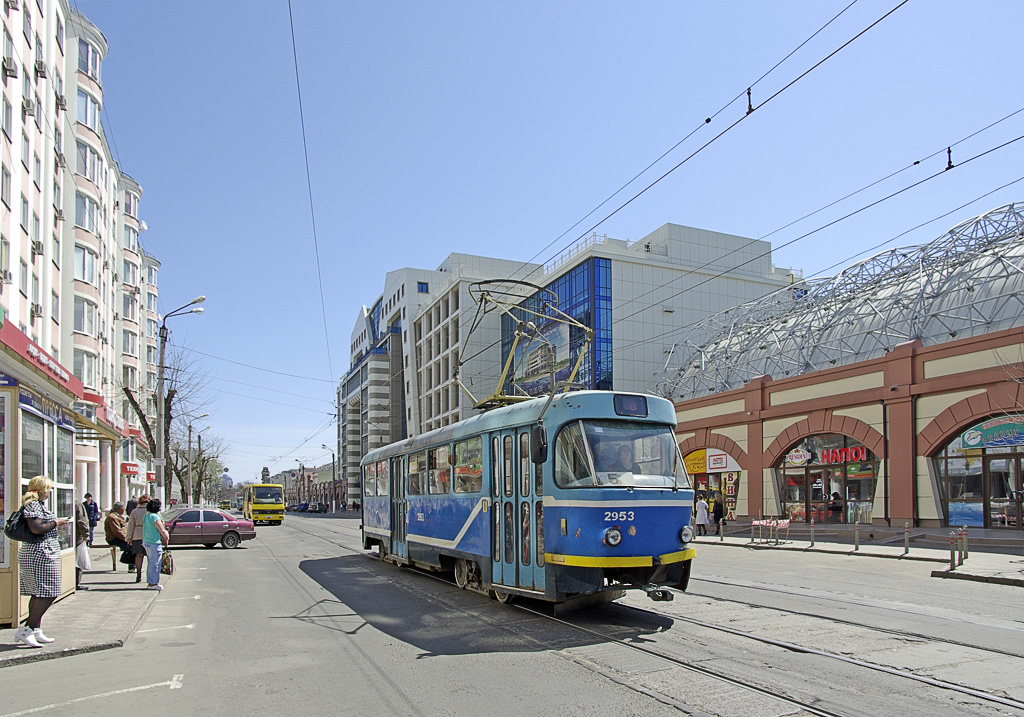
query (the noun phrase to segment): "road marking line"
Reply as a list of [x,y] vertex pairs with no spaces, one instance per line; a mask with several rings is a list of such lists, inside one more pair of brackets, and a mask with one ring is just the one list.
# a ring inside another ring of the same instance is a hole
[[194,629],[195,624],[187,624],[189,625],[174,626],[172,627],[156,628],[140,630],[137,630],[136,633],[146,633],[150,632],[167,630],[176,629]]
[[1,717],[18,717],[67,706],[94,699],[101,699],[113,696],[166,686],[170,689],[180,689],[184,674],[178,674],[173,676],[171,680],[163,682],[123,689],[74,699],[8,714]]
[[179,579],[175,581],[176,583],[181,582],[199,582],[203,581],[203,578],[200,578],[196,579],[185,579],[183,580]]
[[161,602],[173,601],[178,600],[198,600],[202,597],[197,594],[191,597],[170,598],[166,598],[160,601]]

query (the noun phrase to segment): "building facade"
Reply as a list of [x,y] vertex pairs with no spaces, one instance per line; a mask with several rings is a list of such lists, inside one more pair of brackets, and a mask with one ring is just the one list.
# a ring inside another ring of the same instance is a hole
[[678,362],[656,379],[657,392],[677,400],[678,438],[688,468],[699,490],[722,494],[733,518],[780,517],[801,522],[859,523],[880,526],[970,526],[1020,530],[1024,481],[1024,268],[1024,212],[1010,204],[960,224],[929,245],[891,250],[851,267],[835,278],[793,287],[796,296],[764,298],[699,326],[677,343]]
[[[772,267],[769,243],[669,223],[635,243],[596,235],[583,239],[546,266],[454,253],[435,271],[404,269],[387,274],[384,292],[370,310],[364,307],[351,338],[351,367],[338,388],[338,461],[350,500],[359,500],[359,460],[371,449],[459,421],[478,412],[474,404],[497,392],[517,321],[498,311],[481,312],[478,302],[482,290],[501,291],[510,308],[540,300],[530,295],[538,285],[557,297],[558,308],[596,333],[575,380],[591,388],[643,392],[656,368],[664,367],[671,334],[690,322],[779,289],[795,280],[790,271]],[[581,330],[570,329],[555,360],[575,365],[583,342]],[[508,380],[526,391],[535,357],[528,353],[517,359]],[[476,282],[509,279],[530,282],[480,286]]]
[[[0,510],[5,516],[18,505],[25,486],[34,475],[48,475],[55,483],[48,505],[60,517],[73,518],[74,504],[90,491],[103,509],[146,487],[149,454],[136,417],[123,409],[121,386],[141,384],[141,296],[145,255],[138,243],[140,186],[114,162],[99,118],[103,100],[101,68],[108,47],[102,33],[64,0],[3,3],[2,111],[0,118],[0,381]],[[17,561],[10,541],[0,536],[0,624],[17,624],[25,615],[28,600],[18,595]],[[62,582],[67,593],[74,589],[73,522],[60,534]]]

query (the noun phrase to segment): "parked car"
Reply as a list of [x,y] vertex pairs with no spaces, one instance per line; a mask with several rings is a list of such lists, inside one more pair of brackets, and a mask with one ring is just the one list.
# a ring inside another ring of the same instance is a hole
[[309,508],[307,512],[314,513],[327,513],[329,509],[328,508],[328,504],[320,502],[316,503],[311,503]]
[[214,546],[219,542],[226,548],[235,548],[242,541],[256,538],[256,531],[252,521],[232,516],[223,511],[207,508],[201,509],[189,508],[170,511],[162,516],[170,536],[169,545],[180,545],[201,544],[209,548]]
[[296,505],[295,512],[307,512],[310,503],[304,502]]

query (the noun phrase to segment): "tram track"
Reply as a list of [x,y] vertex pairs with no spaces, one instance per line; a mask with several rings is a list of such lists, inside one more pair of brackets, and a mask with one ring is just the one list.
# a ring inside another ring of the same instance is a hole
[[[870,671],[901,680],[909,680],[940,694],[958,694],[1004,709],[1017,710],[1024,715],[1024,702],[990,692],[827,651],[762,636],[752,632],[719,626],[710,627],[700,620],[669,612],[642,608],[620,603],[605,607],[685,623],[692,629],[712,630],[716,633],[725,632],[741,640],[749,640],[790,653],[837,662],[849,667]],[[705,661],[638,644],[573,620],[550,615],[521,601],[507,606],[536,619],[557,624],[562,627],[598,640],[602,643],[613,643],[631,651],[645,654],[669,665],[797,708],[809,714],[833,717],[849,714],[828,709],[820,699],[806,700],[775,688],[700,664]],[[667,695],[589,659],[557,647],[547,646],[570,660],[663,703],[671,705],[684,712],[694,711]],[[1018,654],[951,641],[938,640],[930,636],[863,626],[849,621],[850,625],[899,637],[971,648],[1006,657],[1021,658]],[[520,633],[508,625],[498,623],[490,616],[476,610],[469,610],[446,599],[433,596],[452,609],[471,614],[493,626],[514,634],[519,638],[536,643],[537,637]],[[293,526],[297,531],[353,552],[371,557],[361,546],[339,541],[337,533],[330,537]],[[417,574],[457,589],[455,582],[434,572],[417,570]],[[688,642],[692,636],[675,634],[672,638]],[[799,615],[819,619],[827,619],[810,613],[794,612]],[[756,605],[768,611],[775,608]]]

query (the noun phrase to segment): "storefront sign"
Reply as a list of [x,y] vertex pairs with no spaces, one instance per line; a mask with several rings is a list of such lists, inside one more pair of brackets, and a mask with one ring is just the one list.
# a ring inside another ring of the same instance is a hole
[[22,387],[19,391],[19,404],[24,408],[28,408],[39,415],[55,422],[59,427],[69,430],[74,430],[74,421],[71,413],[67,408],[48,398],[41,396]]
[[129,463],[121,462],[121,473],[129,475],[139,475],[139,466],[133,463]]
[[716,454],[709,454],[707,457],[707,467],[708,471],[725,470],[728,465],[728,461],[727,456],[723,453]]
[[728,471],[740,471],[739,463],[727,453],[719,449],[713,448],[695,450],[684,457],[684,463],[687,471],[691,476],[702,473],[714,473]]
[[853,447],[832,449],[825,449],[821,451],[821,463],[845,463],[849,461],[864,461],[868,460],[868,455],[867,448],[863,446],[857,446]]
[[156,473],[154,472],[147,472],[146,475],[147,482],[151,483],[155,483],[156,481]]
[[963,433],[961,437],[964,448],[982,448],[1004,446],[1014,446],[1024,444],[1024,416],[1003,416],[976,425]]
[[50,379],[75,396],[80,398],[83,394],[84,388],[81,381],[32,341],[14,325],[9,322],[4,322],[0,327],[0,344],[11,350]]
[[11,387],[18,386],[18,382],[15,378],[8,375],[4,373],[0,372],[0,386]]
[[687,472],[690,476],[707,472],[706,463],[706,453],[704,449],[700,449],[687,455],[684,459],[684,464]]
[[812,458],[812,454],[803,448],[795,448],[786,455],[786,461],[793,465],[803,465],[809,462]]

